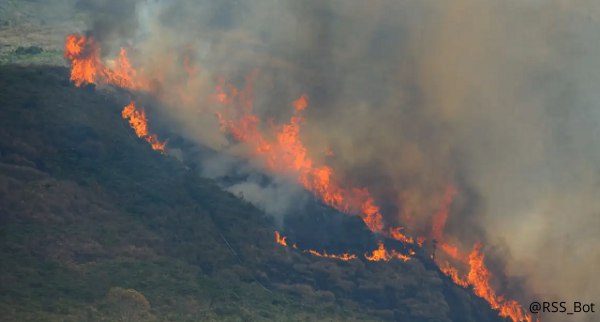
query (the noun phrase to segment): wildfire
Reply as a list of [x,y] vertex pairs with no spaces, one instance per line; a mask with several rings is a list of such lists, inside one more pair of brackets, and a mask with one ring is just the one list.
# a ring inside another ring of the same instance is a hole
[[275,231],[275,239],[278,244],[283,246],[287,246],[287,240],[286,242],[287,237],[286,236],[282,236],[278,231]]
[[449,213],[449,210],[452,203],[457,192],[457,189],[452,185],[448,185],[445,192],[443,200],[442,205],[437,213],[433,216],[432,229],[431,234],[433,239],[440,241],[443,239],[443,233]]
[[[349,261],[354,259],[358,259],[356,255],[347,253],[337,254],[330,254],[324,251],[320,252],[315,250],[310,249],[302,251],[318,257],[328,258],[345,261]],[[277,231],[275,231],[275,239],[276,243],[282,246],[286,247],[288,246],[287,241],[287,237],[282,235]],[[297,249],[296,244],[293,244],[292,248]]]
[[468,265],[469,269],[468,274],[463,279],[459,274],[458,270],[447,261],[442,262],[436,258],[436,263],[444,274],[451,278],[454,283],[465,288],[469,286],[473,286],[473,292],[478,296],[486,300],[494,310],[498,310],[500,316],[511,319],[513,322],[532,321],[532,317],[528,314],[524,310],[517,301],[498,296],[491,286],[490,283],[492,275],[486,267],[484,261],[484,255],[480,252],[481,246],[478,242],[468,256],[457,247],[445,240],[444,231],[448,217],[450,207],[457,193],[457,189],[452,185],[448,185],[440,209],[434,216],[432,222],[431,239],[438,241],[440,249],[449,257],[453,260],[463,265]]
[[[315,161],[299,135],[304,121],[303,113],[309,106],[308,96],[303,95],[292,103],[293,114],[287,123],[270,127],[272,132],[266,132],[253,110],[254,98],[253,85],[257,72],[248,76],[243,91],[221,80],[212,99],[224,107],[215,112],[222,130],[237,141],[245,143],[251,150],[251,157],[258,157],[271,173],[291,175],[305,188],[326,204],[344,213],[359,215],[371,232],[380,233],[406,244],[414,244],[415,240],[404,234],[402,227],[384,227],[382,212],[367,188],[343,186],[341,179],[330,166]],[[469,256],[444,238],[444,230],[452,203],[458,190],[452,185],[448,185],[439,211],[433,216],[431,232],[427,237],[437,240],[439,247],[453,263],[460,263],[468,273],[463,277],[448,261],[442,262],[435,259],[441,271],[462,287],[472,286],[475,294],[489,302],[492,308],[498,310],[501,316],[514,320],[532,322],[531,318],[516,301],[497,295],[490,285],[492,275],[486,267],[480,244],[476,244]],[[88,84],[112,85],[131,90],[151,90],[150,79],[140,70],[136,70],[130,62],[127,50],[121,47],[117,59],[103,61],[100,46],[93,37],[79,34],[71,34],[66,37],[64,57],[71,62],[70,79],[77,87]],[[165,153],[165,143],[159,141],[157,135],[149,133],[145,110],[137,109],[133,100],[122,111],[122,119],[127,119],[137,136],[148,142],[154,150]],[[395,258],[407,262],[415,253],[411,249],[407,255],[385,248],[383,242],[379,241],[378,248],[363,256],[368,261],[390,261]],[[330,254],[313,250],[304,250],[315,256],[346,261],[357,259],[357,255],[345,253],[341,254]],[[191,82],[188,87],[175,89],[183,102],[193,102],[196,96],[188,96],[195,83]],[[189,79],[196,79],[200,70],[185,56],[183,62]],[[275,239],[279,245],[288,246],[287,238],[275,230]],[[423,246],[426,237],[420,236],[416,241],[419,246]],[[332,157],[334,152],[327,150],[326,156]],[[157,75],[158,79],[162,79],[163,75]]]
[[314,162],[300,137],[300,129],[304,119],[301,113],[308,107],[308,99],[304,94],[297,100],[293,102],[294,113],[287,124],[274,127],[274,139],[270,139],[263,135],[259,128],[260,121],[253,113],[253,82],[255,73],[247,78],[246,86],[241,92],[231,85],[226,86],[222,83],[217,87],[217,91],[213,97],[215,101],[229,107],[216,113],[219,120],[222,131],[231,135],[235,140],[246,143],[251,147],[253,155],[261,157],[269,171],[277,173],[294,174],[301,185],[318,197],[326,204],[344,213],[359,214],[370,230],[374,232],[383,232],[383,219],[379,208],[366,188],[345,188],[336,180],[333,169],[326,165],[319,165]]
[[451,278],[454,283],[465,288],[472,286],[475,295],[486,300],[494,310],[498,310],[501,317],[509,318],[514,322],[524,322],[522,321],[532,322],[533,318],[523,309],[517,301],[505,298],[496,294],[490,283],[492,275],[485,265],[484,261],[485,257],[480,251],[481,245],[476,243],[470,254],[466,256],[459,252],[456,247],[446,244],[450,250],[445,253],[456,257],[454,259],[464,263],[468,263],[469,271],[463,279],[456,268],[452,267],[447,260],[442,265],[438,259],[436,261],[442,272],[446,275]]
[[141,90],[150,88],[148,82],[144,81],[139,77],[137,72],[131,65],[128,58],[126,49],[121,48],[118,58],[113,69],[109,68],[102,62],[100,48],[93,37],[89,37],[78,34],[71,34],[66,37],[64,55],[71,63],[71,72],[70,79],[77,87],[87,84],[107,84],[129,89],[134,90]]
[[344,261],[347,261],[352,260],[357,258],[357,256],[353,254],[344,253],[339,255],[335,254],[329,254],[326,252],[320,253],[314,250],[309,250],[305,251],[315,256],[320,257],[336,259]]
[[492,275],[485,266],[484,261],[485,257],[480,251],[481,245],[477,242],[469,256],[470,271],[467,276],[468,283],[473,286],[473,290],[475,294],[489,302],[492,308],[498,310],[500,316],[512,319],[515,322],[519,322],[523,321],[532,322],[533,318],[514,300],[508,300],[501,296],[497,295],[490,285],[490,282]]
[[145,140],[151,145],[152,149],[160,152],[165,154],[165,149],[166,143],[159,141],[157,136],[148,132],[147,120],[146,115],[144,109],[136,110],[135,102],[131,101],[128,105],[126,105],[122,111],[122,119],[128,119],[130,125],[134,130],[137,136]]
[[453,259],[458,261],[465,262],[466,262],[466,256],[462,253],[460,251],[457,247],[446,242],[440,242],[439,247],[442,251]]
[[411,258],[400,253],[395,250],[388,251],[385,247],[382,241],[379,241],[378,248],[373,251],[370,255],[367,253],[365,254],[365,258],[370,261],[389,261],[395,258],[406,262]]
[[396,240],[403,242],[407,244],[411,244],[415,242],[414,241],[413,238],[407,236],[402,233],[402,231],[403,227],[391,227],[388,229],[388,233],[390,237]]
[[70,80],[74,82],[78,87],[84,84],[95,83],[100,64],[99,57],[99,47],[97,47],[93,38],[88,38],[82,35],[72,34],[66,37],[64,57],[71,61],[71,73]]
[[466,289],[469,285],[467,281],[461,278],[460,277],[458,272],[456,268],[452,267],[446,260],[445,264],[440,266],[440,270],[446,275],[451,278],[454,283]]

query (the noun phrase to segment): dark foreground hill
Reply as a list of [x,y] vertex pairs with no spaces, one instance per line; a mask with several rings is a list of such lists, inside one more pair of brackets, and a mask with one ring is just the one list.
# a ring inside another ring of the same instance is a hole
[[126,122],[120,118],[120,110],[126,102],[125,94],[100,92],[91,87],[81,89],[70,86],[65,68],[0,66],[0,320],[5,321],[304,321],[394,320],[403,321],[500,321],[485,302],[453,284],[424,259],[415,259],[408,262],[375,263],[358,260],[346,262],[316,257],[276,245],[273,237],[274,223],[253,206],[220,189],[214,182],[202,178],[175,159],[152,151],[148,145],[136,138]]

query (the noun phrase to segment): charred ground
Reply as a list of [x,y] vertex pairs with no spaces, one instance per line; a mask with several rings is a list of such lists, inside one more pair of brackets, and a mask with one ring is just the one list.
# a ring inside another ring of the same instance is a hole
[[[276,245],[273,236],[275,222],[250,204],[223,190],[213,181],[202,178],[190,167],[174,158],[157,153],[136,137],[119,114],[129,94],[118,91],[98,91],[93,87],[75,88],[69,83],[67,70],[59,67],[5,66],[0,67],[0,313],[3,321],[117,321],[278,320],[500,321],[486,302],[449,282],[423,254],[407,262],[374,263],[357,260],[346,262],[316,257]],[[287,223],[289,236],[313,248],[366,250],[374,248],[375,240],[357,218],[347,217],[316,203],[313,209],[290,218]],[[338,242],[342,236],[356,236],[349,245]]]

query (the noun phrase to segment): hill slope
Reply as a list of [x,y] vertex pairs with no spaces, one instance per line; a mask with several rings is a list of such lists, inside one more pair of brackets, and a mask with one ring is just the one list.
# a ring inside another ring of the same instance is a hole
[[501,321],[484,301],[450,282],[423,256],[407,262],[374,263],[358,260],[344,262],[316,257],[276,245],[273,239],[274,222],[253,206],[220,189],[215,182],[204,179],[175,159],[152,151],[146,143],[136,138],[126,122],[121,119],[120,110],[127,101],[127,94],[117,91],[113,93],[95,91],[94,86],[80,89],[70,86],[65,68],[0,66],[0,314],[4,321],[137,321],[260,320],[289,321],[310,320]]

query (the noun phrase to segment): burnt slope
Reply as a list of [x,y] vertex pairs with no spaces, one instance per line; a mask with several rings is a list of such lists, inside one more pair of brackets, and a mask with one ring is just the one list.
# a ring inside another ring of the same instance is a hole
[[[487,321],[499,321],[484,301],[453,285],[424,258],[408,262],[370,263],[359,260],[346,262],[318,258],[276,245],[273,240],[274,223],[253,206],[221,190],[214,182],[202,178],[173,158],[156,153],[144,142],[136,138],[126,122],[120,118],[120,110],[128,101],[128,93],[96,91],[94,87],[74,88],[69,83],[65,68],[0,66],[0,315],[3,321],[95,321],[310,320]],[[330,217],[316,214],[326,225],[356,228],[356,220],[336,216],[334,222],[328,222]],[[333,243],[328,236],[322,236],[324,246]],[[310,227],[310,219],[296,220]]]

